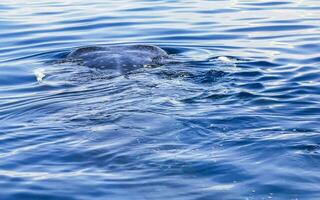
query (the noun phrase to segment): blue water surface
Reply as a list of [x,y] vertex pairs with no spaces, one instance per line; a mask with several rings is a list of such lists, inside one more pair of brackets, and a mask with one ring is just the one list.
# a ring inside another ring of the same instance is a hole
[[[42,0],[1,0],[0,7],[0,199],[38,200],[61,199],[65,200],[110,199],[123,200],[164,199],[187,200],[320,199],[320,2],[316,0],[279,1],[269,0],[184,0],[70,0],[64,1]],[[53,62],[62,59],[72,50],[78,47],[93,45],[138,44],[158,45],[181,62],[154,68],[142,68],[129,73],[115,75],[109,70],[100,70],[74,64],[59,63]]]

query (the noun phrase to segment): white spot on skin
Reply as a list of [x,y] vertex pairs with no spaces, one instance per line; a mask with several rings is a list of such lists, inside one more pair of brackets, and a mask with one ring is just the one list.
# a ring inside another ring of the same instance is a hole
[[40,69],[36,69],[35,68],[34,73],[38,82],[42,82],[42,81],[45,76],[45,72],[44,74],[45,70],[42,68],[38,68]]

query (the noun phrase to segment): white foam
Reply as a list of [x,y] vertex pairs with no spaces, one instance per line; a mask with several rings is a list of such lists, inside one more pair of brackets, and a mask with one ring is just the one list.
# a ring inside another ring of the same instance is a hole
[[33,71],[35,76],[36,76],[36,78],[38,82],[42,82],[43,78],[47,75],[45,75],[45,70],[43,68],[39,68],[37,69],[36,69]]
[[227,57],[223,56],[221,56],[217,58],[218,61],[228,63],[232,63],[232,60]]

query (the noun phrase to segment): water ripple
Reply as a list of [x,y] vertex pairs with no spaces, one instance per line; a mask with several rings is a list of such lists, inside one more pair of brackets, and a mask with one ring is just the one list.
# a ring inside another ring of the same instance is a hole
[[[56,2],[47,0],[9,1],[0,2],[0,69],[0,183],[2,199],[112,199],[272,199],[319,199],[319,149],[320,117],[319,100],[320,96],[319,13],[320,8],[317,0],[299,1],[209,1],[143,0],[109,1],[97,0],[91,1],[75,0]],[[93,45],[138,44],[157,44],[171,55],[177,62],[154,68],[143,68],[123,74],[110,70],[100,70],[74,64],[60,62],[75,48]]]

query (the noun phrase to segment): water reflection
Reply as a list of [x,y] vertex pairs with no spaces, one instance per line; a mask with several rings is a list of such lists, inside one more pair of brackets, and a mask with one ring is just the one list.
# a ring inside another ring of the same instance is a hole
[[[319,99],[319,29],[319,7],[317,1],[239,1],[173,1],[167,0],[147,1],[86,1],[74,0],[61,2],[45,1],[18,1],[0,2],[0,68],[0,158],[0,186],[3,190],[2,198],[9,199],[146,199],[317,199],[319,195]],[[56,63],[77,47],[92,45],[130,44],[156,44],[181,62],[158,67],[138,69],[124,75],[74,64]]]

